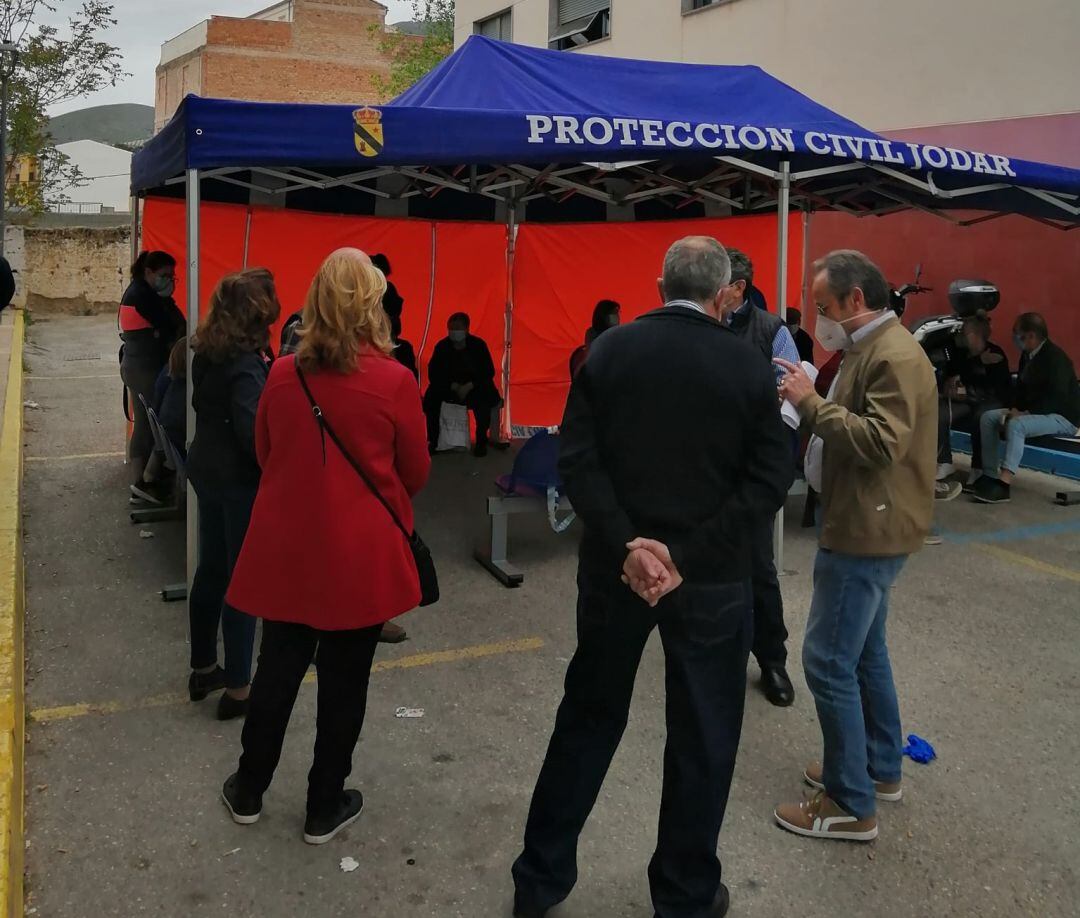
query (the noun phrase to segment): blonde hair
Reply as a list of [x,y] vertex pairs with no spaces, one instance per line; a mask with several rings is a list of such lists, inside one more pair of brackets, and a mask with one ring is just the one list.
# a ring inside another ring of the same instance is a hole
[[316,274],[308,293],[303,313],[296,359],[302,368],[309,371],[326,370],[348,373],[356,370],[362,348],[366,345],[385,355],[392,352],[390,321],[382,307],[382,299],[386,289],[386,278],[363,251],[353,248],[341,248],[329,255]]

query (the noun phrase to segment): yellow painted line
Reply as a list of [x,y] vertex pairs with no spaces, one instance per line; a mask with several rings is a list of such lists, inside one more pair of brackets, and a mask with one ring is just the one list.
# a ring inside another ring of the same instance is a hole
[[28,456],[24,461],[37,463],[81,460],[90,460],[108,458],[122,458],[126,456],[126,453],[122,451],[77,454],[73,454],[54,456]]
[[975,543],[974,547],[984,552],[1010,562],[1019,564],[1042,573],[1080,583],[1080,572],[1050,564],[1046,562],[994,545],[979,543]]
[[79,381],[103,379],[120,380],[121,378],[119,374],[109,374],[107,375],[60,376],[26,376],[25,379],[29,381],[51,381],[55,380],[64,381]]
[[[373,674],[399,669],[406,669],[538,650],[544,646],[543,639],[536,637],[521,639],[418,654],[376,662],[372,667]],[[183,693],[169,693],[127,701],[116,701],[96,703],[83,703],[38,709],[30,712],[30,719],[39,723],[73,719],[89,715],[110,714],[183,704],[188,702],[188,696]],[[310,684],[316,681],[316,672],[308,672],[303,681]]]
[[0,447],[0,908],[5,916],[23,916],[25,689],[23,640],[25,603],[21,531],[21,510],[24,313],[18,309],[12,317],[10,351]]

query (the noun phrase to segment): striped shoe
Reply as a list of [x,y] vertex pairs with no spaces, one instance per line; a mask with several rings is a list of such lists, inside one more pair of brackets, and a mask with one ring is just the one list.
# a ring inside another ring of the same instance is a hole
[[796,803],[778,806],[774,812],[774,816],[779,826],[798,835],[815,838],[868,842],[874,840],[878,834],[878,824],[875,816],[860,820],[846,812],[830,799],[824,791],[818,791],[811,799]]

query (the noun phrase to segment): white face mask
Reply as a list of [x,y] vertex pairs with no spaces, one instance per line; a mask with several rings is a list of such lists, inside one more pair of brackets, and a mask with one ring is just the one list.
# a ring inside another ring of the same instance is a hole
[[850,335],[842,325],[858,317],[853,316],[838,322],[827,317],[819,314],[816,321],[815,330],[815,336],[824,349],[830,352],[848,349],[852,343]]
[[455,329],[448,332],[448,336],[451,341],[455,343],[462,343],[466,341],[467,335],[467,331]]

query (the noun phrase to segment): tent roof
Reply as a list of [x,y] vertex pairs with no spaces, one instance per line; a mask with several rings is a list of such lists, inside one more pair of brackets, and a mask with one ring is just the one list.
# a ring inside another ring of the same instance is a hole
[[441,216],[455,216],[455,205],[471,194],[528,206],[540,218],[570,202],[616,211],[615,219],[658,217],[665,206],[673,216],[692,216],[692,208],[727,207],[748,212],[775,206],[779,170],[789,163],[794,203],[875,215],[909,207],[1017,212],[1070,225],[1080,223],[1080,170],[886,139],[833,112],[756,67],[650,62],[536,49],[474,36],[412,88],[385,106],[271,104],[187,98],[169,125],[133,158],[132,192],[145,193],[176,181],[186,169],[201,169],[208,177],[284,195],[338,189],[337,199],[430,200],[441,194]]

